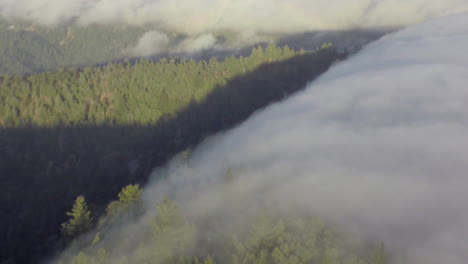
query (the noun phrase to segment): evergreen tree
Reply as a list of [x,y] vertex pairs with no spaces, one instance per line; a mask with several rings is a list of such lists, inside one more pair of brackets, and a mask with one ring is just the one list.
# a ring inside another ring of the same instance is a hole
[[[106,210],[107,214],[106,217],[111,218],[119,215],[121,216],[125,213],[131,213],[136,215],[140,212],[141,194],[142,190],[140,189],[139,185],[129,185],[124,187],[118,195],[118,201],[113,201],[107,206]],[[106,222],[106,219],[101,220],[101,224]]]
[[75,237],[89,230],[91,226],[92,222],[91,214],[86,203],[84,196],[79,195],[76,199],[74,203],[73,207],[71,211],[66,213],[67,215],[71,217],[68,221],[62,224],[62,232],[65,236],[70,237]]
[[124,187],[118,195],[121,208],[124,210],[140,202],[141,202],[141,195],[142,191],[139,186],[140,185],[129,185],[125,187]]

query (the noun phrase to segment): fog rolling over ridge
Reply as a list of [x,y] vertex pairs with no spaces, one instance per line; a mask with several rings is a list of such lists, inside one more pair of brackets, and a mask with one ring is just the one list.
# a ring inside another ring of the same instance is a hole
[[[236,209],[231,207],[233,200],[241,200],[246,211],[265,209],[292,210],[308,215],[317,215],[341,225],[347,231],[383,241],[402,263],[423,264],[453,263],[462,264],[468,262],[468,208],[466,187],[468,183],[468,73],[468,56],[464,55],[468,42],[468,12],[430,20],[387,36],[371,44],[345,62],[338,64],[303,91],[282,102],[258,112],[247,121],[229,132],[208,139],[193,152],[188,165],[169,165],[167,169],[156,170],[155,174],[167,174],[166,178],[149,185],[145,190],[145,201],[149,209],[167,193],[178,200],[189,213],[224,217],[227,226]],[[227,189],[224,182],[227,169],[232,169],[235,177]],[[129,234],[136,234],[140,223],[129,225]],[[118,242],[110,241],[105,241],[112,247],[119,248]]]
[[468,259],[468,209],[466,189],[468,182],[468,92],[468,57],[462,55],[468,44],[468,13],[462,13],[413,26],[375,42],[347,61],[336,66],[302,92],[283,102],[272,106],[258,113],[239,127],[225,134],[208,140],[194,152],[190,165],[171,171],[169,178],[146,189],[147,204],[151,205],[165,193],[173,192],[178,199],[185,200],[191,210],[210,214],[227,213],[229,191],[213,189],[210,184],[223,177],[228,167],[239,171],[233,193],[248,200],[244,205],[249,209],[263,206],[260,201],[268,201],[276,207],[297,209],[305,213],[316,214],[337,222],[346,228],[373,238],[382,239],[389,248],[403,255],[409,263],[465,263]]

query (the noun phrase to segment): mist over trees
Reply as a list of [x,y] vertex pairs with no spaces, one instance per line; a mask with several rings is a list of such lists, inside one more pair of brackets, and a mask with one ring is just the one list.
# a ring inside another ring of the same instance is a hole
[[[280,214],[275,209],[254,213],[240,207],[236,209],[240,213],[236,222],[227,223],[222,219],[216,219],[220,216],[201,215],[197,217],[186,215],[176,202],[166,197],[152,209],[154,213],[152,218],[146,221],[136,229],[127,233],[125,226],[129,221],[128,217],[135,208],[138,197],[137,192],[135,198],[125,210],[116,213],[108,211],[94,231],[81,238],[80,245],[74,247],[53,263],[89,264],[122,263],[163,263],[212,264],[217,263],[248,264],[270,263],[279,264],[305,264],[310,263],[333,264],[343,263],[348,264],[389,264],[389,255],[382,244],[371,242],[366,243],[345,235],[337,227],[327,223],[318,218],[289,214]],[[135,190],[135,186],[126,186],[119,194],[119,201],[110,202],[108,208],[121,200],[129,188]],[[238,206],[235,200],[232,200],[233,206]]]

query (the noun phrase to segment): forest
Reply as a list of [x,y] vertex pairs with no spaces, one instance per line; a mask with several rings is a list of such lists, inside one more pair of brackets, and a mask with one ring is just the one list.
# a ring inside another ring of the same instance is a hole
[[60,69],[56,71],[22,75],[4,75],[0,77],[0,175],[1,187],[0,234],[2,238],[0,248],[0,259],[6,263],[35,263],[67,245],[67,239],[62,235],[60,226],[68,219],[66,213],[76,197],[83,195],[87,200],[89,208],[96,216],[106,215],[106,205],[128,184],[145,184],[153,168],[162,165],[176,154],[194,147],[207,136],[230,128],[248,118],[252,113],[301,89],[309,82],[324,72],[335,62],[345,58],[346,54],[340,53],[328,43],[313,51],[296,51],[286,46],[282,47],[271,45],[254,47],[249,56],[231,57],[220,60],[214,57],[206,61],[172,57],[155,61],[151,60],[127,61],[91,67]]
[[1,89],[0,93],[1,103],[0,110],[2,114],[0,121],[1,126],[12,127],[50,126],[61,124],[66,126],[81,125],[106,125],[154,124],[165,114],[168,118],[190,102],[197,103],[201,101],[217,86],[224,86],[231,78],[251,72],[261,64],[285,60],[304,53],[294,51],[287,47],[281,48],[271,44],[265,50],[260,46],[254,49],[249,57],[228,57],[221,63],[214,57],[208,61],[201,61],[173,58],[158,61],[142,60],[132,64],[128,61],[120,64],[111,63],[101,67],[87,67],[80,69],[59,70],[53,73],[38,73],[26,77],[5,75],[0,78]]

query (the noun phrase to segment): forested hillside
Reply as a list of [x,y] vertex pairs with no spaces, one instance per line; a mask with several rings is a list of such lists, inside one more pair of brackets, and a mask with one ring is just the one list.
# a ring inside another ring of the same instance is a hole
[[65,245],[60,233],[60,226],[67,218],[65,213],[78,195],[85,195],[94,214],[101,215],[106,204],[127,184],[136,183],[144,184],[152,169],[162,164],[174,155],[195,145],[208,135],[227,129],[244,120],[258,109],[304,87],[310,81],[328,69],[333,62],[344,57],[327,45],[313,52],[298,52],[287,48],[270,45],[265,49],[257,46],[248,57],[229,57],[222,61],[213,58],[208,61],[191,61],[181,58],[169,58],[158,61],[142,60],[135,63],[126,62],[101,66],[62,70],[25,76],[0,76],[0,192],[1,260],[15,261],[19,263],[37,262],[40,257]]
[[234,77],[251,72],[262,63],[285,60],[300,54],[286,47],[280,48],[270,44],[264,52],[260,46],[254,49],[251,55],[245,58],[228,57],[223,62],[219,62],[215,57],[208,61],[199,61],[173,58],[163,59],[158,62],[147,60],[141,60],[134,64],[127,63],[119,64],[112,63],[102,67],[88,67],[81,69],[60,70],[53,73],[39,73],[24,78],[20,77],[4,76],[0,78],[0,99],[2,97],[0,125],[10,127],[67,125],[84,125],[111,124],[115,125],[138,124],[151,124],[159,120],[162,115],[174,115],[177,110],[191,102],[199,102],[217,86],[226,85],[228,81]]

